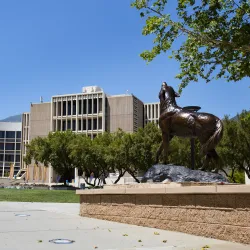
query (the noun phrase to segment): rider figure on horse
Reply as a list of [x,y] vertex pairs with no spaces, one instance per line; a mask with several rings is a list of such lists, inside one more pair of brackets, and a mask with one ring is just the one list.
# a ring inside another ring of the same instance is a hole
[[160,114],[161,116],[164,112],[164,118],[165,118],[169,117],[173,115],[177,112],[181,110],[179,108],[176,103],[176,107],[174,109],[166,111],[165,106],[165,102],[167,102],[169,97],[170,96],[165,96],[168,95],[169,91],[166,91],[169,90],[174,93],[172,94],[176,97],[180,97],[180,95],[174,91],[174,89],[170,86],[168,86],[166,82],[163,82],[162,85],[161,89],[159,93],[160,105]]

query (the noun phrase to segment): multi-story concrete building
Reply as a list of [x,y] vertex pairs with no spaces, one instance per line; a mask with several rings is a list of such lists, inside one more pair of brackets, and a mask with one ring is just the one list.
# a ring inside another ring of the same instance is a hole
[[[88,87],[84,87],[81,93],[51,96],[51,102],[43,103],[32,103],[30,109],[30,113],[24,113],[22,122],[23,132],[22,143],[23,141],[23,158],[26,154],[26,147],[27,143],[38,136],[42,137],[47,136],[50,132],[71,130],[77,133],[85,133],[93,139],[99,134],[105,131],[114,132],[119,128],[126,132],[132,133],[144,125],[144,110],[143,102],[131,94],[108,96],[99,86],[92,86]],[[47,178],[43,179],[43,181],[56,181],[52,170],[49,170],[50,174],[46,174]],[[32,180],[36,180],[33,170],[28,174]],[[25,164],[23,160],[23,167]]]
[[18,122],[0,122],[0,177],[9,177],[11,168],[11,164],[14,168],[14,173],[12,174],[16,175],[20,169],[21,167],[21,139],[22,123]]
[[102,89],[96,86],[83,88],[82,93],[66,95],[60,95],[52,97],[51,114],[51,131],[65,131],[69,129],[78,133],[85,133],[93,138],[99,133],[103,133],[106,129],[106,96]]

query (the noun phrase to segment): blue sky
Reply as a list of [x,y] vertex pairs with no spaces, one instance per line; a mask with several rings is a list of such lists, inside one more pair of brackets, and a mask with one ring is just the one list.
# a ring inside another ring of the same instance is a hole
[[[145,21],[139,17],[139,13],[130,7],[131,0],[94,0],[88,1],[76,0],[72,1],[60,0],[9,0],[0,2],[0,83],[1,89],[0,108],[0,119],[24,112],[29,111],[30,102],[37,103],[42,95],[45,101],[49,101],[52,95],[61,94],[80,93],[83,86],[96,85],[102,87],[107,94],[121,94],[129,91],[145,102],[158,102],[158,93],[162,81],[166,81],[177,90],[179,82],[175,77],[179,70],[179,64],[165,55],[160,56],[148,65],[138,56],[142,51],[152,47],[152,37],[145,37],[140,34]],[[209,112],[222,117],[226,114],[233,116],[243,109],[250,109],[250,83],[248,78],[236,83],[229,83],[219,80],[207,84],[203,81],[190,84],[183,92],[178,104],[182,106],[193,105],[198,105],[202,107],[202,111]]]

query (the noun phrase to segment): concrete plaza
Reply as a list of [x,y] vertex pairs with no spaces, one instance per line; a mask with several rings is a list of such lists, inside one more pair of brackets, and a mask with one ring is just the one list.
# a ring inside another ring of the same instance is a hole
[[[104,250],[168,250],[201,250],[205,245],[209,246],[211,250],[249,250],[250,246],[234,243],[200,237],[186,234],[136,226],[94,219],[79,217],[79,204],[63,204],[41,203],[0,202],[0,250],[17,250],[52,249],[89,250],[93,249]],[[65,245],[54,244],[49,241],[55,239],[67,239],[75,241],[74,243]],[[22,215],[29,215],[23,218]]]

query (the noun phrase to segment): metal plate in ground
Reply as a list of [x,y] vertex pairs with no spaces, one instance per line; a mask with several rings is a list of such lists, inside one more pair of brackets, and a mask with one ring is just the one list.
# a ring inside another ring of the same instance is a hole
[[21,217],[29,217],[31,215],[25,214],[17,214],[14,216]]
[[54,239],[49,241],[50,243],[59,244],[71,244],[75,242],[75,241],[67,239]]

